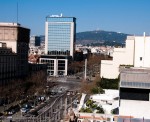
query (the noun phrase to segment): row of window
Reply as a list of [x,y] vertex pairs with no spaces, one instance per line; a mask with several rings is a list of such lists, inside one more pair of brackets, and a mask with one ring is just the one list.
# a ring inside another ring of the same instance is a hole
[[11,57],[13,56],[0,56],[0,63],[6,63],[10,62],[8,63],[12,62],[16,62],[16,56],[14,57],[15,56]]
[[49,41],[48,46],[51,47],[53,46],[51,45],[55,45],[60,47],[64,46],[62,47],[66,46],[69,46],[68,48],[70,48],[70,43],[70,41],[61,39],[62,40],[56,40],[54,39],[53,41]]
[[54,70],[54,66],[52,66],[50,67],[49,65],[48,70]]
[[9,65],[5,64],[0,64],[1,66],[0,67],[0,71],[10,71],[15,69],[16,68],[16,64]]
[[41,63],[47,63],[54,64],[54,60],[51,60],[41,59]]
[[70,55],[70,51],[48,51],[48,55]]
[[145,88],[150,88],[150,83],[136,82],[123,82],[122,80],[121,85],[121,87],[132,87]]
[[73,22],[74,18],[68,18],[56,17],[51,17],[46,19],[48,20],[46,21],[51,22]]
[[[48,48],[48,50],[51,51],[59,51],[68,52],[65,50],[69,50],[70,49],[66,46],[60,47],[55,46],[57,45],[53,45],[54,47],[52,49],[50,45]],[[65,47],[66,47],[66,48],[65,49]]]
[[56,27],[50,26],[48,27],[48,31],[62,31],[60,32],[69,31],[72,29],[69,27],[65,27],[57,26],[59,27],[54,26]]
[[61,28],[59,27],[65,28],[69,28],[71,25],[71,23],[48,23],[48,27],[54,27],[57,28],[55,27]]
[[[52,71],[48,70],[47,73],[48,75],[53,76],[54,75],[54,71]],[[65,75],[65,71],[62,71],[58,70],[57,74],[60,75]]]
[[64,42],[62,41],[66,42],[64,41],[70,42],[71,38],[70,34],[59,34],[57,33],[56,35],[56,33],[52,35],[49,34],[48,38],[48,42],[52,42],[55,43],[55,41]]
[[[41,63],[47,62],[47,63],[55,65],[54,64],[54,60],[51,60],[41,59]],[[58,64],[65,64],[65,60],[58,60]]]
[[13,72],[8,72],[4,73],[3,74],[1,73],[0,75],[0,79],[4,79],[14,77],[15,75],[15,73]]
[[62,34],[56,33],[52,35],[50,33],[48,36],[48,40],[54,40],[52,39],[58,40],[62,39],[60,40],[64,39],[62,40],[70,40],[70,34]]

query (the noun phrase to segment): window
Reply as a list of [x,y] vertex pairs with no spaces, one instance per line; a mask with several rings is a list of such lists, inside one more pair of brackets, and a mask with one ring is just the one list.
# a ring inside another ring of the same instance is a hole
[[140,61],[142,61],[142,57],[140,57]]

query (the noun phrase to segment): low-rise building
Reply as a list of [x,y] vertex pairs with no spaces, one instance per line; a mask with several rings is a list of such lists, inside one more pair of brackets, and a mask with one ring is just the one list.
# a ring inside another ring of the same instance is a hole
[[119,73],[119,66],[122,65],[131,65],[135,67],[150,67],[150,36],[145,36],[145,33],[144,36],[128,36],[126,42],[126,47],[124,48],[114,48],[113,56],[113,60],[102,60],[101,63],[101,72],[100,76],[105,78],[109,78],[113,79],[118,77]]
[[120,100],[119,115],[132,116],[135,118],[141,118],[150,119],[150,69],[144,68],[123,68],[125,69],[121,69],[120,78]]
[[54,56],[56,57],[47,55],[41,55],[40,62],[41,63],[43,64],[47,64],[47,72],[48,76],[65,76],[67,75],[68,65],[68,59],[70,59],[65,56]]

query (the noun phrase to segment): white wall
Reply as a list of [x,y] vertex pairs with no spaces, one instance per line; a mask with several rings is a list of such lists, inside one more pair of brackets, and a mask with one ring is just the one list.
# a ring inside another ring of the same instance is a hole
[[145,52],[144,63],[144,67],[150,67],[150,37],[146,37],[145,40]]
[[143,101],[129,100],[121,100],[120,102],[119,115],[128,116],[133,116],[139,118],[143,118],[143,117],[147,119],[150,119],[150,101]]
[[111,79],[119,77],[118,76],[119,71],[117,67],[114,67],[113,62],[114,61],[108,60],[102,60],[101,63],[101,75],[99,76],[106,78],[110,78]]
[[48,22],[45,22],[45,54],[49,53],[48,52]]
[[[137,67],[150,67],[150,37],[146,37],[142,36],[144,37],[135,37],[135,55],[134,66]],[[142,59],[143,60],[140,60],[140,56]]]
[[127,39],[126,42],[126,48],[114,48],[113,59],[112,61],[106,60],[102,60],[101,63],[101,77],[113,79],[118,77],[119,73],[119,68],[120,64],[129,65],[133,65],[134,59],[133,61],[134,53],[134,40],[132,39]]
[[[144,44],[145,46],[144,42],[144,38],[142,37],[136,37],[135,44],[135,52],[134,63],[135,67],[142,67],[144,63],[144,59],[143,61],[144,57]],[[142,60],[140,62],[140,58],[141,56]]]
[[14,41],[0,41],[1,42],[6,43],[6,44],[8,48],[12,48],[12,51],[16,53],[17,53],[17,41],[16,40]]
[[58,61],[60,60],[64,60],[65,62],[65,70],[61,70],[65,73],[62,75],[66,76],[67,75],[68,63],[68,59],[63,59],[49,58],[40,58],[40,63],[42,63],[41,60],[53,60],[54,62],[54,70],[47,69],[47,71],[54,71],[53,77],[54,76],[58,76],[59,75],[58,72]]
[[69,23],[71,24],[71,28],[70,37],[71,41],[70,39],[70,55],[73,56],[74,52],[74,32],[75,34],[74,29],[74,23],[73,22]]
[[65,59],[65,71],[64,75],[66,76],[67,75],[68,67],[68,61],[69,60]]
[[58,68],[58,60],[56,59],[51,59],[54,60],[54,76],[57,76]]

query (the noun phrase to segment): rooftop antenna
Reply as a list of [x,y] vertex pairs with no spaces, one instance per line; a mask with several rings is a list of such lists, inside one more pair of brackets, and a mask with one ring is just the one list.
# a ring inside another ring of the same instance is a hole
[[18,22],[18,1],[17,3],[17,24]]
[[145,38],[146,35],[144,31],[143,35]]
[[62,17],[64,15],[61,13],[60,17]]

